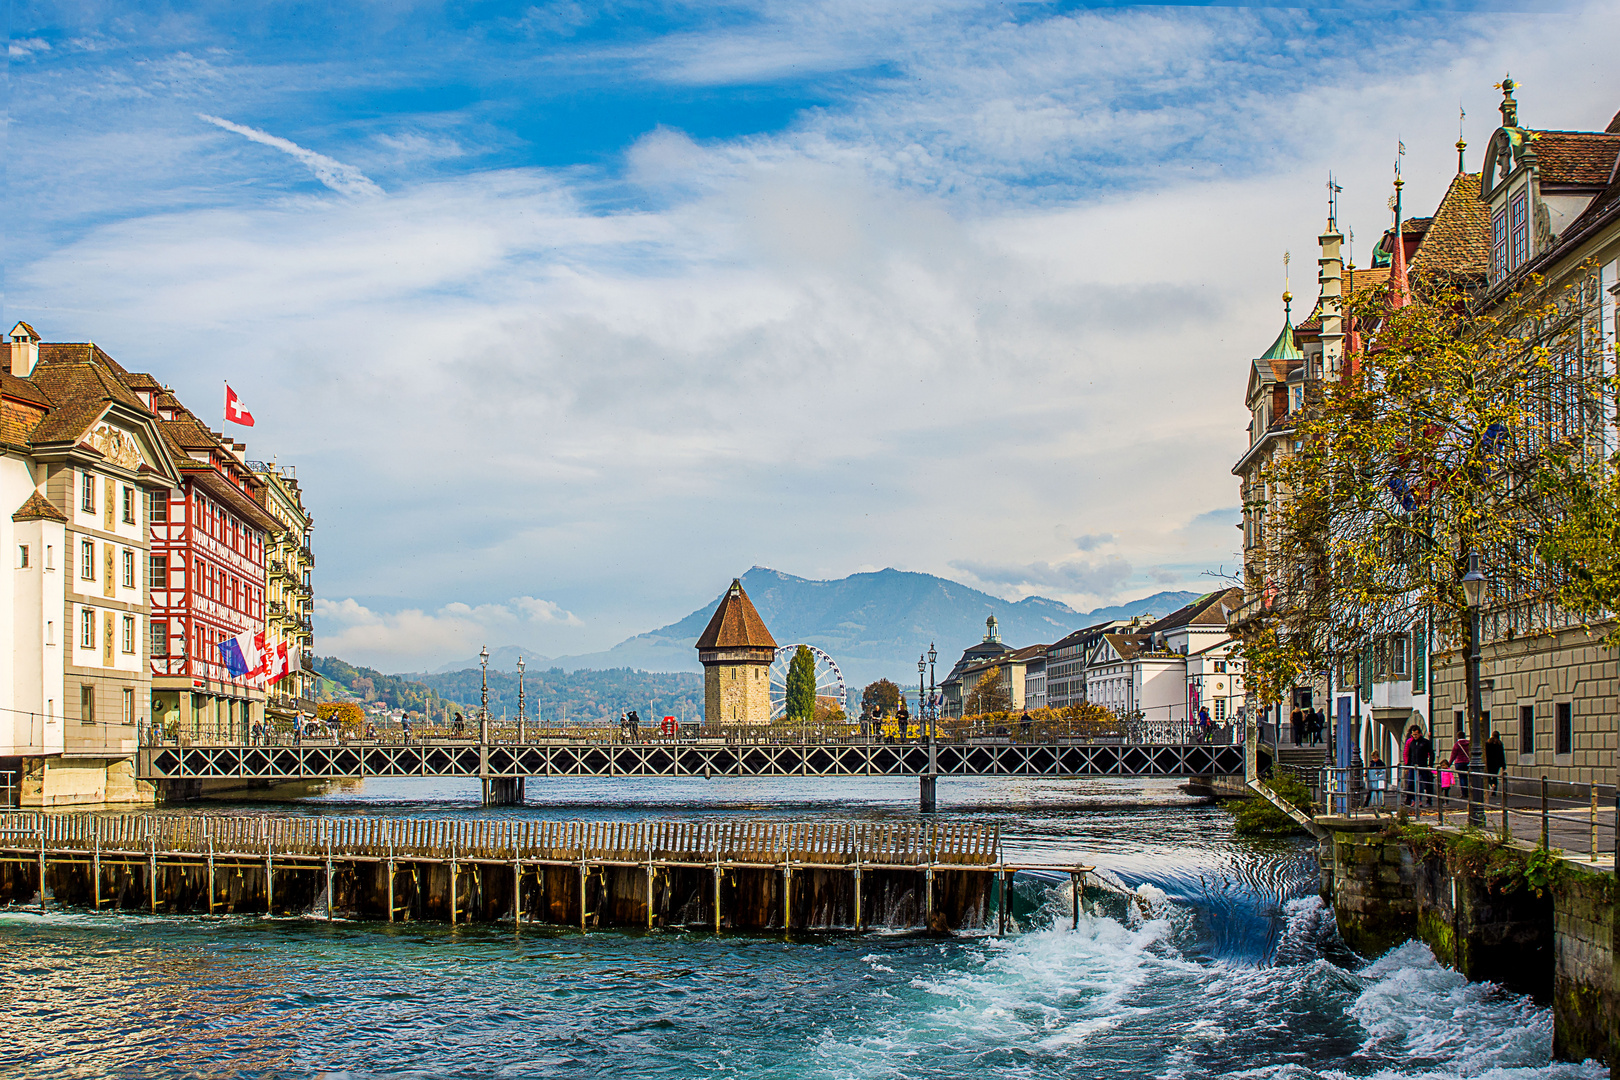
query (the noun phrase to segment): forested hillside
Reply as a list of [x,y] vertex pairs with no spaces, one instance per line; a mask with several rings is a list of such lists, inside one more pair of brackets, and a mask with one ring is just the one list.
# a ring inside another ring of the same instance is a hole
[[[322,677],[346,689],[364,702],[380,701],[392,709],[438,718],[450,711],[466,710],[453,699],[446,701],[435,689],[406,677],[385,674],[369,668],[355,666],[337,657],[316,657],[315,669]],[[472,700],[477,701],[476,687]]]
[[[545,671],[528,670],[524,681],[528,715],[545,723],[615,721],[621,712],[637,709],[645,723],[667,715],[688,719],[700,719],[703,711],[702,675],[695,673],[652,673],[625,668],[566,672],[556,667]],[[480,670],[471,669],[447,673],[417,674],[409,677],[475,710],[480,698]],[[494,716],[516,716],[518,681],[516,674],[489,671],[489,709]]]

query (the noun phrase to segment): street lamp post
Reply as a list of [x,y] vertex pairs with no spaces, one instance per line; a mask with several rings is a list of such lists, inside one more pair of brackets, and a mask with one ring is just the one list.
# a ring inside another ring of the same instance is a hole
[[918,707],[918,718],[920,723],[927,724],[927,714],[924,696],[924,678],[926,671],[926,654],[921,654],[918,662],[919,682]]
[[937,693],[935,683],[935,663],[937,659],[937,652],[933,643],[931,642],[927,655],[929,666],[929,714],[930,732],[933,732],[937,720],[938,706]]
[[481,696],[481,702],[479,718],[480,743],[488,744],[488,715],[487,704],[488,700],[487,669],[489,654],[486,646],[482,646],[480,655],[482,673]]
[[[1477,773],[1476,764],[1483,761],[1484,735],[1479,673],[1480,669],[1479,612],[1488,579],[1481,571],[1478,551],[1470,551],[1467,571],[1460,580],[1469,612],[1469,647],[1466,671],[1466,691],[1469,716],[1470,749],[1468,769],[1470,774]],[[1479,826],[1484,824],[1484,777],[1469,775],[1468,780],[1468,820],[1471,825]]]
[[519,689],[517,723],[517,737],[520,744],[526,741],[525,729],[526,725],[526,706],[524,682],[525,663],[520,653],[517,659],[516,666],[519,679]]

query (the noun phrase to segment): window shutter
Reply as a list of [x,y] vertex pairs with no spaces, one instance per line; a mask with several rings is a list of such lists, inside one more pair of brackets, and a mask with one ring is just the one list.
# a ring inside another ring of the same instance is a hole
[[1412,670],[1412,693],[1417,694],[1426,693],[1427,646],[1425,629],[1420,626],[1414,628],[1411,636],[1412,648],[1411,666]]

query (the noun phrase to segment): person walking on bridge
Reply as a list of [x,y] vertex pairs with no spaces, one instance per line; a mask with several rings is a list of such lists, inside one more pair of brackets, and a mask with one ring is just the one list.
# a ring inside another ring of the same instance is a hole
[[1505,767],[1505,751],[1498,732],[1493,730],[1485,743],[1484,763],[1488,785],[1488,792],[1493,794],[1497,791],[1500,779],[1500,775]]

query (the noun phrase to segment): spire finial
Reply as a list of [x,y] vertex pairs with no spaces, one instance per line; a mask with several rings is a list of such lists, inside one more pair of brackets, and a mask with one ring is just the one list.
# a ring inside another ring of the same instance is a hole
[[1328,231],[1332,232],[1337,230],[1337,201],[1339,193],[1343,190],[1341,186],[1337,184],[1331,172],[1326,185],[1329,193],[1328,206]]
[[1455,145],[1458,155],[1458,174],[1466,173],[1464,154],[1467,145],[1463,136],[1463,128],[1466,115],[1464,107],[1459,102],[1459,136]]
[[1289,267],[1291,262],[1291,252],[1285,250],[1283,257],[1285,276],[1285,287],[1282,297],[1285,307],[1285,319],[1291,309],[1291,301],[1292,297],[1290,287]]
[[1512,94],[1519,86],[1509,75],[1505,75],[1503,80],[1494,87],[1503,91],[1503,100],[1499,106],[1504,127],[1518,127],[1517,104]]

